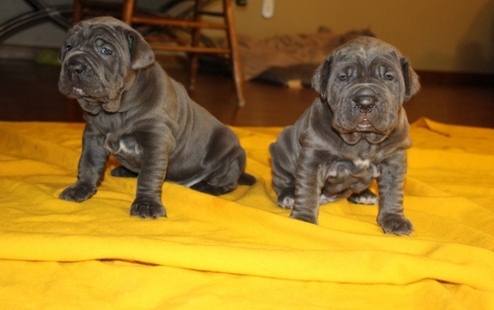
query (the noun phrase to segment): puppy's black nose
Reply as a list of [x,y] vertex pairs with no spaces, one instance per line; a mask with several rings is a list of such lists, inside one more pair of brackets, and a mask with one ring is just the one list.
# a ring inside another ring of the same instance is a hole
[[363,88],[355,93],[354,96],[352,100],[357,108],[361,113],[368,113],[372,112],[375,107],[375,102],[376,104],[377,99],[373,90],[368,88]]
[[69,60],[67,64],[67,72],[70,76],[79,75],[83,73],[86,69],[86,65],[82,62],[81,62],[76,59],[71,59],[73,60]]
[[356,107],[358,108],[361,113],[371,113],[375,106],[375,98],[370,96],[361,96],[359,97],[354,98],[354,102],[356,103]]

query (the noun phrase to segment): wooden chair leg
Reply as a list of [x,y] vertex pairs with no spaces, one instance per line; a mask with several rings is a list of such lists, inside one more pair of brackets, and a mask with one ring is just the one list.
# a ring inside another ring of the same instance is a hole
[[83,8],[81,3],[80,0],[74,0],[73,3],[73,8],[72,21],[72,25],[74,25],[78,23],[78,22],[82,20],[82,12]]
[[[199,55],[198,53],[191,53],[189,57],[190,62],[189,65],[189,84],[188,86],[190,90],[193,90],[195,87],[197,73],[198,69]],[[195,47],[199,46],[200,42],[201,30],[198,26],[192,29],[191,46]],[[203,7],[203,0],[195,0],[194,20],[197,22],[201,22],[202,17],[200,13]]]
[[135,0],[126,0],[123,2],[122,13],[122,21],[128,24],[128,25],[132,25],[132,17],[134,13],[135,5]]
[[225,21],[227,25],[227,35],[230,52],[230,56],[232,64],[237,96],[238,104],[240,106],[245,106],[244,85],[244,81],[241,63],[239,47],[236,28],[233,13],[232,0],[223,0],[224,11],[225,15]]

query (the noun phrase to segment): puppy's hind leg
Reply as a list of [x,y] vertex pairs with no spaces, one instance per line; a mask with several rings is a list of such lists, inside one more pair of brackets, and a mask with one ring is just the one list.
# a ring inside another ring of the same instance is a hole
[[201,181],[191,186],[190,188],[198,191],[212,195],[217,196],[227,193],[235,189],[236,186],[223,186],[219,187],[210,185],[207,181]]
[[355,193],[348,197],[348,201],[358,204],[371,205],[378,205],[379,201],[379,199],[376,194],[375,194],[371,191],[369,189],[365,189],[365,190],[359,193]]
[[292,154],[287,154],[280,143],[273,143],[268,147],[271,155],[271,164],[273,176],[272,177],[272,186],[277,195],[277,203],[281,208],[288,209],[292,209],[295,202],[294,196],[295,198],[295,170],[294,161],[291,157]]
[[238,184],[241,185],[246,185],[250,186],[255,184],[257,181],[255,177],[245,172],[242,172],[238,180]]
[[295,179],[292,174],[287,172],[283,167],[276,162],[273,161],[272,165],[273,171],[272,185],[277,195],[277,203],[281,208],[288,209],[292,209],[295,201],[294,197],[295,195]]
[[123,166],[118,166],[111,171],[111,175],[117,177],[136,178],[138,175],[138,173],[136,173],[130,170]]
[[288,209],[292,209],[295,201],[294,198],[294,193],[295,189],[296,188],[292,187],[290,188],[286,188],[280,191],[278,195],[277,203],[281,208]]
[[272,185],[274,189],[278,196],[277,201],[278,206],[285,209],[292,209],[295,201],[294,197],[295,195],[295,180],[293,176],[285,171],[281,169],[273,169],[273,174]]
[[239,184],[244,185],[251,185],[255,183],[255,178],[252,176],[243,172],[244,160],[235,159],[227,165],[223,165],[204,179],[190,187],[195,190],[217,196],[230,192],[237,188]]

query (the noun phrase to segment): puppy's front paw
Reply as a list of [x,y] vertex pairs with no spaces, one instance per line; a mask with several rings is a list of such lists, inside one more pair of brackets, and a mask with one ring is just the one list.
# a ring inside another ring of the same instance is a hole
[[401,214],[385,214],[378,217],[378,222],[382,228],[385,233],[392,233],[398,235],[409,235],[413,231],[413,227],[412,223]]
[[131,207],[130,212],[130,216],[138,216],[141,218],[151,218],[155,219],[159,217],[166,217],[166,212],[164,206],[159,201],[155,200],[148,199],[136,198]]
[[290,217],[291,218],[299,220],[310,223],[317,224],[318,222],[317,214],[307,210],[298,211],[296,210],[292,210]]
[[93,196],[96,192],[96,187],[84,182],[78,182],[73,185],[67,188],[60,194],[59,198],[61,199],[70,201],[81,202],[86,200]]

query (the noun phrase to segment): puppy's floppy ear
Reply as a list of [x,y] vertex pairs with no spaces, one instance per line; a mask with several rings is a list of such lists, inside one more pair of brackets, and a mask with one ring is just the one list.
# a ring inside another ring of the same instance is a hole
[[135,31],[129,31],[125,34],[129,44],[130,57],[131,67],[135,70],[144,68],[148,66],[153,63],[155,59],[154,53],[150,46],[140,34]]
[[322,98],[326,99],[327,97],[328,84],[331,71],[331,68],[333,60],[333,56],[330,56],[317,68],[312,79],[312,87],[320,94]]
[[419,78],[415,71],[413,70],[409,64],[409,62],[406,58],[402,57],[400,60],[401,67],[404,79],[405,87],[405,100],[409,100],[413,95],[417,93],[420,88]]

